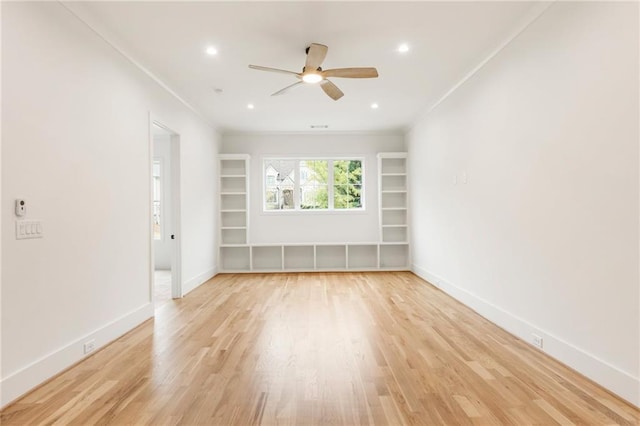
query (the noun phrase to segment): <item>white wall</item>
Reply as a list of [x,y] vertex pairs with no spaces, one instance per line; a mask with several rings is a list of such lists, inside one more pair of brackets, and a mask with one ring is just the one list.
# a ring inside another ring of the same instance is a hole
[[[413,265],[416,272],[524,340],[531,341],[532,331],[544,337],[545,351],[638,406],[640,402],[638,375],[640,358],[638,161],[638,3],[557,2],[508,46],[434,110],[417,122],[407,136],[411,170]],[[468,175],[468,184],[461,183],[463,172]]]
[[[377,160],[375,155],[379,152],[392,151],[404,151],[403,135],[375,134],[324,134],[232,134],[223,136],[222,153],[245,153],[250,155],[250,243],[311,242],[370,242],[378,240]],[[365,162],[365,198],[366,208],[364,212],[263,212],[262,166],[264,157],[293,156],[346,156],[363,157]]]
[[161,239],[153,241],[154,266],[156,270],[171,270],[172,245],[173,241],[169,238],[172,232],[171,180],[171,144],[170,135],[153,135],[153,159],[161,161],[161,173],[160,177],[161,193],[160,198],[161,214],[161,222],[160,227]]
[[[213,274],[215,267],[216,157],[219,139],[214,130],[184,105],[130,63],[57,2],[2,4],[2,329],[2,405],[83,357],[82,342],[94,337],[97,348],[153,315],[150,299],[150,155],[149,112],[181,135],[181,161],[190,166],[181,168],[182,212],[183,282],[186,291]],[[13,202],[19,196],[28,201],[28,218],[43,220],[45,239],[15,241]]]

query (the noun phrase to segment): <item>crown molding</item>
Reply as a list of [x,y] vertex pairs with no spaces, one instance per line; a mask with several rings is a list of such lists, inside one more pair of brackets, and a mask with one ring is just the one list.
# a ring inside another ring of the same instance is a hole
[[533,23],[549,9],[557,0],[537,2],[495,49],[494,49],[481,61],[477,64],[469,71],[434,103],[430,105],[413,119],[410,125],[404,128],[404,134],[408,133],[414,129],[416,125],[426,117],[477,73],[506,47],[510,44]]
[[216,131],[219,131],[219,126],[208,118],[198,109],[181,96],[166,83],[138,61],[122,46],[123,42],[116,42],[114,37],[102,24],[83,9],[83,2],[57,1],[62,6],[73,16],[85,25],[101,39],[162,88]]

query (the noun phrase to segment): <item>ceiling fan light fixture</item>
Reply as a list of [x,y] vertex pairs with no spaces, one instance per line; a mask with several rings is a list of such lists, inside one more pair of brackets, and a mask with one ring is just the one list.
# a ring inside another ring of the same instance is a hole
[[323,78],[321,74],[315,73],[311,72],[313,73],[307,73],[302,76],[302,80],[306,83],[310,84],[314,84],[318,83],[323,80]]

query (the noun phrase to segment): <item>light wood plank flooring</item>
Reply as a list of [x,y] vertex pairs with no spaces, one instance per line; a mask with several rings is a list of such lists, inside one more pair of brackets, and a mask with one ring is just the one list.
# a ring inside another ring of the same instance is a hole
[[160,306],[168,301],[172,299],[171,293],[171,289],[172,279],[171,270],[154,270],[154,301],[156,307]]
[[639,424],[639,411],[495,326],[410,273],[329,273],[325,274],[284,274],[220,275],[181,300],[167,302],[156,311],[156,317],[5,409],[0,418],[2,426],[33,424],[151,424],[220,425],[281,424],[302,425],[313,424],[468,425]]

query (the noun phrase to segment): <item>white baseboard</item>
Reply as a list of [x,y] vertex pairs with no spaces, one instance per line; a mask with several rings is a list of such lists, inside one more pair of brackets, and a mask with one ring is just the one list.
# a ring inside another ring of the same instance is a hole
[[187,294],[204,283],[218,274],[218,269],[216,265],[206,271],[184,282],[182,290],[183,296]]
[[485,318],[526,342],[530,342],[532,333],[540,335],[544,341],[544,352],[599,384],[610,391],[634,405],[640,408],[640,380],[599,358],[505,310],[470,292],[455,285],[419,266],[412,264],[412,272],[472,309]]
[[154,315],[154,303],[148,303],[120,317],[96,330],[41,358],[2,379],[0,383],[0,409],[12,402],[45,381],[91,354],[84,355],[84,343],[94,338],[96,351],[131,330]]

